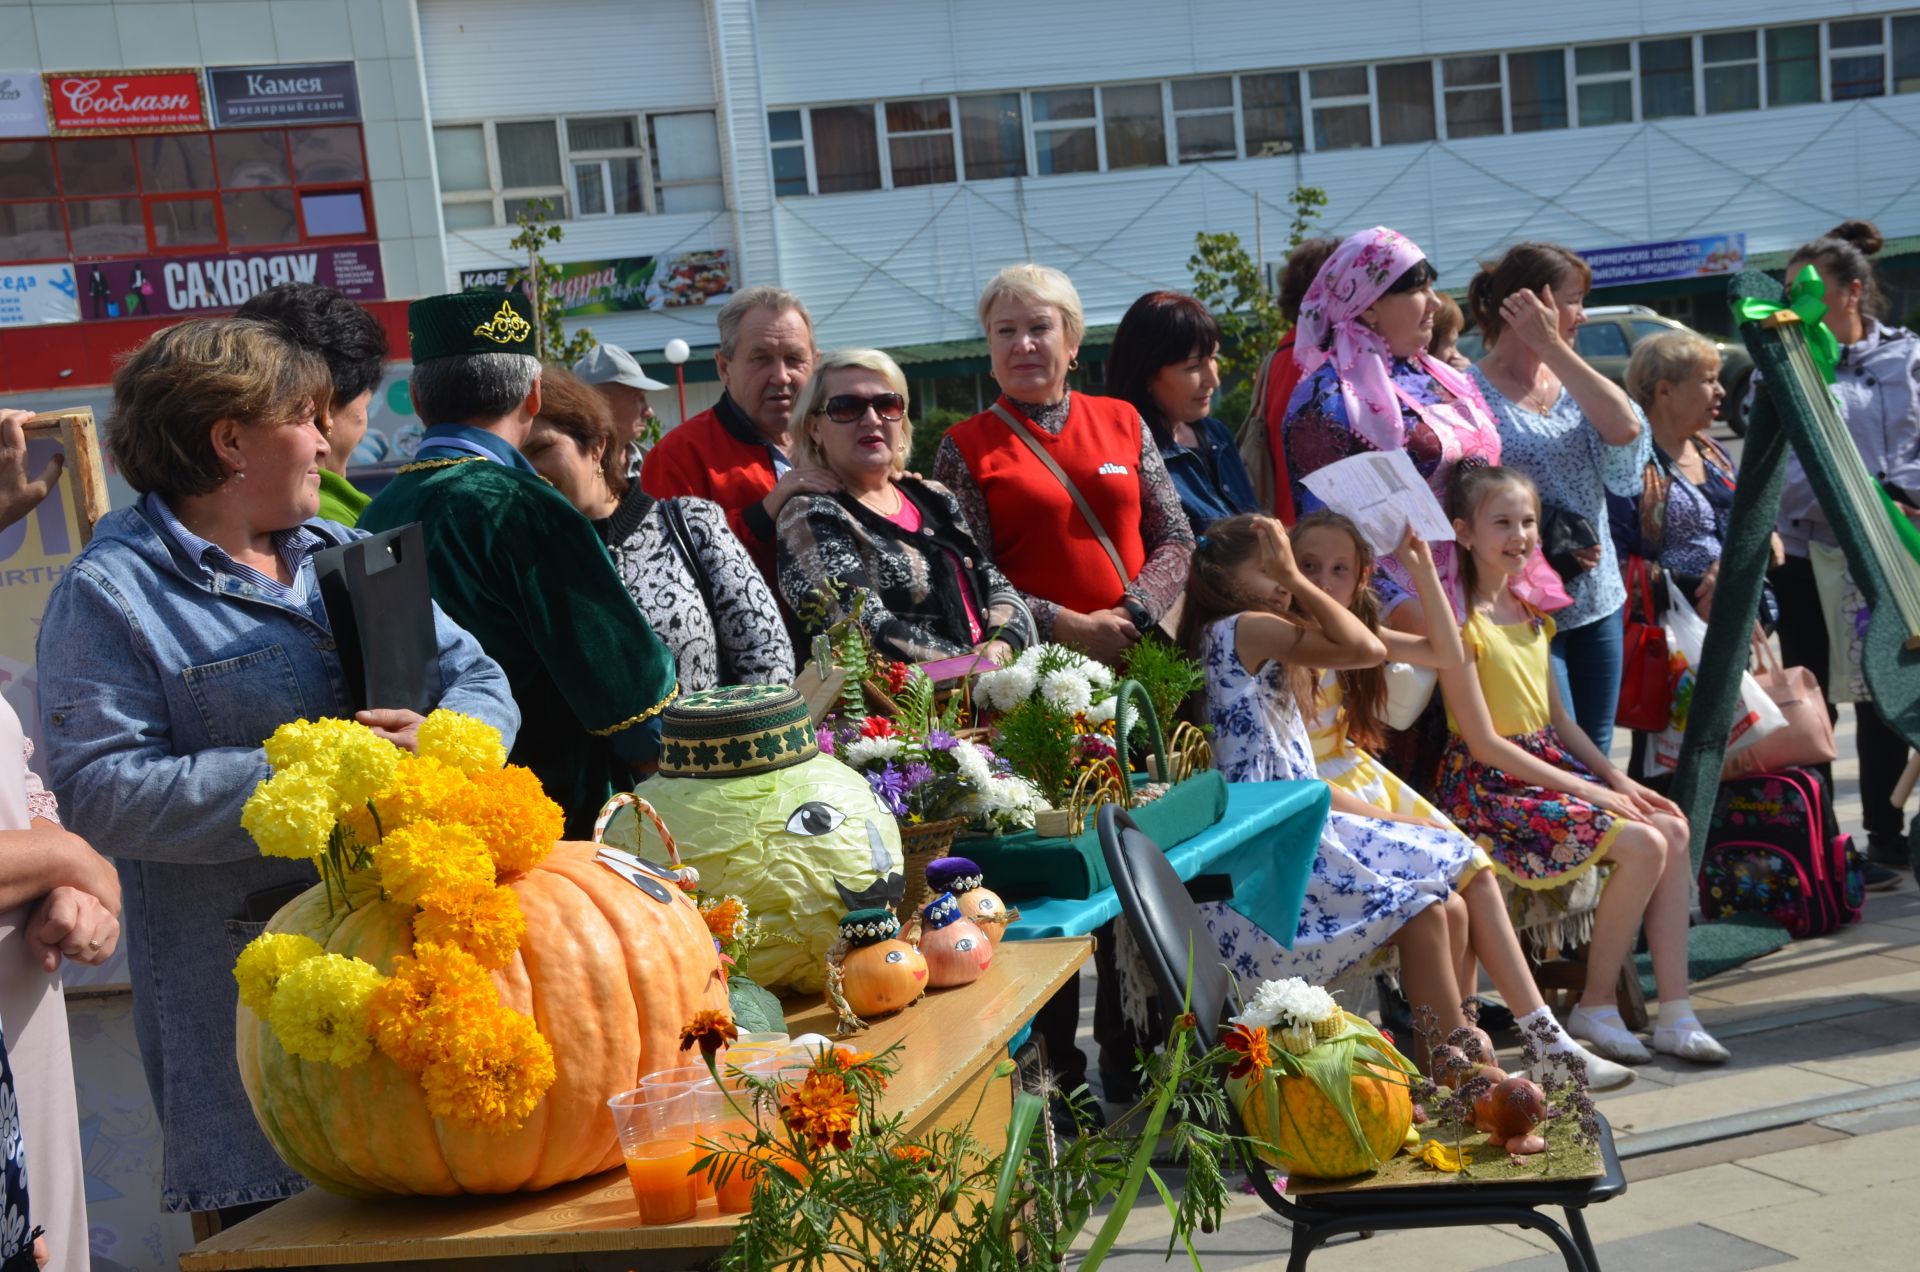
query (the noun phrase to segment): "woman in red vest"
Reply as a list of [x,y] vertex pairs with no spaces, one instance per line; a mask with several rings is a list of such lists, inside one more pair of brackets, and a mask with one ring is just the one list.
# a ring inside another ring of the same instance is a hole
[[1143,632],[1159,622],[1183,592],[1194,539],[1157,447],[1135,408],[1127,402],[1067,390],[1084,329],[1082,306],[1071,281],[1060,271],[1034,263],[1006,267],[989,282],[978,307],[1001,396],[989,410],[954,426],[940,444],[933,475],[957,497],[967,518],[1032,611],[1041,638],[1073,646],[1104,662],[1115,663]]

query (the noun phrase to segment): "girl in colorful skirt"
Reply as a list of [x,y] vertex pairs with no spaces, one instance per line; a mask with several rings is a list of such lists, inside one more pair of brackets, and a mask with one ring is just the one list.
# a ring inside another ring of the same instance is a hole
[[[1374,632],[1386,649],[1387,665],[1319,673],[1308,727],[1318,774],[1334,788],[1335,808],[1459,833],[1441,812],[1377,760],[1368,748],[1379,746],[1392,676],[1418,681],[1411,668],[1446,669],[1462,667],[1466,657],[1434,559],[1426,544],[1410,531],[1394,553],[1414,584],[1414,604],[1402,604],[1395,611],[1395,627],[1383,626],[1372,585],[1376,560],[1357,526],[1346,517],[1323,509],[1303,516],[1291,531],[1292,549],[1301,574]],[[1577,1055],[1586,1062],[1588,1084],[1603,1090],[1632,1081],[1631,1070],[1586,1052],[1562,1030],[1543,1001],[1531,975],[1486,854],[1477,844],[1472,848],[1470,865],[1454,884],[1467,909],[1465,956],[1456,962],[1456,984],[1464,995],[1472,993],[1482,964],[1523,1031],[1551,1030],[1546,1055]],[[1411,632],[1428,628],[1428,614],[1442,616],[1425,635]]]
[[1501,876],[1521,888],[1558,888],[1604,861],[1610,869],[1595,918],[1582,997],[1566,1022],[1570,1032],[1610,1059],[1636,1064],[1650,1058],[1647,1048],[1625,1026],[1616,1005],[1617,983],[1644,920],[1660,1002],[1653,1049],[1708,1063],[1724,1062],[1729,1054],[1700,1024],[1688,997],[1689,828],[1678,806],[1621,773],[1579,728],[1562,703],[1547,661],[1554,623],[1517,597],[1511,588],[1539,541],[1539,499],[1531,480],[1512,469],[1484,467],[1459,471],[1451,485],[1448,510],[1460,548],[1468,614],[1463,630],[1466,664],[1440,671],[1451,736],[1442,764],[1438,804],[1452,822],[1486,848]]
[[[1378,637],[1300,574],[1279,521],[1246,514],[1217,522],[1197,541],[1182,617],[1182,639],[1207,670],[1206,706],[1216,761],[1228,781],[1318,780],[1301,708],[1312,701],[1311,666],[1347,669],[1379,664],[1385,651]],[[1305,898],[1288,946],[1225,904],[1203,907],[1226,964],[1244,983],[1295,975],[1324,986],[1391,943],[1399,950],[1402,986],[1413,1005],[1433,1008],[1443,1033],[1466,1025],[1454,971],[1464,941],[1466,908],[1453,884],[1474,865],[1475,846],[1448,828],[1390,817],[1336,791],[1335,802],[1318,839]]]

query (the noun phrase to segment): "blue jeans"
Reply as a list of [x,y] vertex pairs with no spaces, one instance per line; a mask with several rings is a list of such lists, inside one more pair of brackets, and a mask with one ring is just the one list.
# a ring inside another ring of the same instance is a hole
[[1623,657],[1623,633],[1620,609],[1601,618],[1573,629],[1557,631],[1550,648],[1551,667],[1563,704],[1603,755],[1609,753],[1618,703]]

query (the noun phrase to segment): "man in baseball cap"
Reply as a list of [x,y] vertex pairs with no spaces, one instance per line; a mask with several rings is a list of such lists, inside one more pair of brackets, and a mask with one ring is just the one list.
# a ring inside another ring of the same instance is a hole
[[657,417],[648,402],[647,392],[665,390],[668,386],[647,376],[632,355],[616,346],[601,343],[574,364],[573,373],[584,382],[595,387],[607,402],[612,414],[615,445],[625,449],[627,474],[630,481],[638,480],[643,451],[636,438],[643,433],[650,432]]

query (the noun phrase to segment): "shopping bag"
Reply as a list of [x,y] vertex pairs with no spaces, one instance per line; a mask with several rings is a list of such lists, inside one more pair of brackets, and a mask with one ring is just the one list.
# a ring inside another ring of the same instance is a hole
[[[1707,627],[1670,575],[1667,579],[1669,602],[1665,625],[1669,653],[1670,703],[1667,727],[1654,737],[1649,756],[1649,772],[1657,776],[1674,770],[1693,701],[1696,675]],[[1785,727],[1785,717],[1750,672],[1742,672],[1739,703],[1736,708],[1725,751],[1727,757],[1744,751],[1765,737]]]
[[[1658,732],[1666,728],[1669,718],[1671,688],[1666,634],[1655,618],[1650,573],[1646,560],[1630,556],[1626,570],[1629,601],[1623,613],[1625,622],[1621,686],[1615,718],[1617,726],[1643,732]],[[1637,587],[1641,604],[1641,615],[1634,615],[1633,596]]]
[[441,690],[437,641],[422,530],[417,522],[317,552],[314,558],[322,598],[355,709],[400,708],[427,714],[439,697]]
[[1814,673],[1806,667],[1784,668],[1769,643],[1756,631],[1753,643],[1758,671],[1755,679],[1786,720],[1785,726],[1759,739],[1755,744],[1727,760],[1722,777],[1737,777],[1757,772],[1777,772],[1792,767],[1815,767],[1832,762],[1838,757],[1834,731],[1826,702]]

